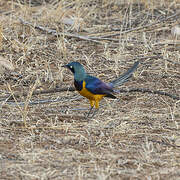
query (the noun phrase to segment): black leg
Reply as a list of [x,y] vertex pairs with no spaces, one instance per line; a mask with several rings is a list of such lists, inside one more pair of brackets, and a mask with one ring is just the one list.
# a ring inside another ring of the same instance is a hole
[[92,106],[89,111],[86,117],[87,118],[88,118],[92,111],[94,107],[95,106]]
[[93,113],[92,114],[91,118],[93,118],[96,113],[97,113],[99,109],[95,109]]
[[[91,107],[87,115],[86,118],[93,118],[94,116],[98,112],[99,109],[96,108],[96,109],[93,111],[93,107]],[[91,116],[90,116],[91,113]],[[92,111],[93,111],[93,112]]]

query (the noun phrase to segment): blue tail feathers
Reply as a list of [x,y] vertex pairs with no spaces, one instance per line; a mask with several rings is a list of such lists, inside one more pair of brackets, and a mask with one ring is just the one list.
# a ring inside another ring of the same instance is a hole
[[137,68],[139,64],[139,61],[138,61],[136,62],[135,62],[133,66],[126,72],[118,78],[110,82],[110,84],[111,84],[113,88],[121,85],[128,81],[129,79]]

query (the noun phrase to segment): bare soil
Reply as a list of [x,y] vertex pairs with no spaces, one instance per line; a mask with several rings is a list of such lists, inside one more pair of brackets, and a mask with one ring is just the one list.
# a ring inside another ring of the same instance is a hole
[[[180,0],[147,1],[143,0],[130,1],[116,0],[111,1],[105,0],[94,1],[78,0],[61,1],[57,0],[37,0],[33,1],[23,0],[0,0],[0,7],[1,16],[0,21],[0,104],[0,179],[7,180],[14,179],[32,180],[80,179],[97,179],[101,180],[120,179],[152,179],[175,180],[180,179],[180,102],[179,98],[180,92],[180,44],[179,37],[172,35],[171,30],[174,26],[180,24]],[[115,79],[133,65],[136,60],[141,62],[133,77],[119,89],[143,88],[165,92],[176,96],[177,98],[154,94],[137,92],[116,94],[117,99],[113,100],[104,98],[100,103],[100,108],[97,114],[92,118],[85,118],[90,106],[88,100],[82,97],[75,91],[64,91],[56,93],[33,95],[33,92],[57,88],[61,88],[73,86],[73,75],[61,66],[71,61],[77,61],[83,64],[88,72],[106,82]],[[20,96],[12,96],[16,93]],[[27,96],[22,95],[27,92]]]

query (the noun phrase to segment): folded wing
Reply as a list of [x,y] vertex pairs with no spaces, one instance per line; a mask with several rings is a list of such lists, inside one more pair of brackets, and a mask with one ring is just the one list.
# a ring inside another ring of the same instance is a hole
[[115,96],[110,93],[113,93],[114,92],[112,86],[109,84],[103,82],[99,79],[95,77],[91,76],[88,75],[85,80],[86,84],[86,86],[87,90],[94,94],[103,94],[107,96],[107,97],[116,98]]

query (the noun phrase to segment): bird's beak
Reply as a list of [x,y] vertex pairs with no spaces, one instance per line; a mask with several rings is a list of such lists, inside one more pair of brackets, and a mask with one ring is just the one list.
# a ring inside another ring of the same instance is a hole
[[64,66],[60,66],[66,68],[69,66],[66,65],[62,65]]

